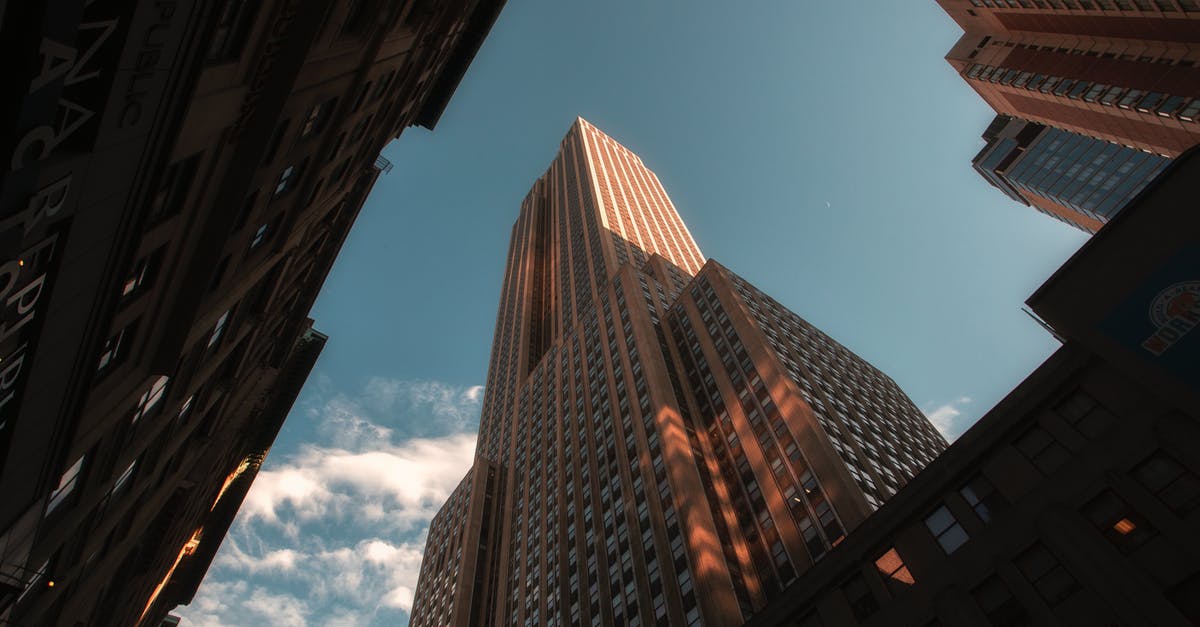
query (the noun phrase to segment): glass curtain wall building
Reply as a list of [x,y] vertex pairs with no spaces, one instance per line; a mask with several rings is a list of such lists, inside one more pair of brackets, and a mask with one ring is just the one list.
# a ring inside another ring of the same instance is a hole
[[988,145],[973,159],[974,168],[989,182],[1012,198],[1082,230],[1093,233],[1109,220],[1167,166],[1169,159],[1163,156],[1064,130],[999,115],[983,136]]
[[658,179],[636,155],[582,119],[575,121],[547,173],[533,185],[513,230],[489,371],[475,468],[432,524],[411,618],[412,625],[736,625],[775,598],[945,448],[945,441],[893,380],[713,260],[706,262]]

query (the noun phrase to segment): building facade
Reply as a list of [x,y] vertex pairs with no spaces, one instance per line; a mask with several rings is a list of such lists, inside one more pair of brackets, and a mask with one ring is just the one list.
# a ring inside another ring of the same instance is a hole
[[1087,232],[1094,233],[1128,203],[1168,165],[1169,158],[1072,132],[998,115],[982,137],[988,143],[973,160],[973,166],[986,180],[1011,198]]
[[1146,625],[1179,627],[1200,624],[1200,374],[1200,216],[1193,210],[1200,176],[1200,153],[1192,151],[1179,159],[1047,281],[1027,302],[1066,343],[824,560],[748,623],[754,626],[797,625],[805,627],[898,626]]
[[[738,625],[818,561],[944,448],[946,443],[892,380],[724,267],[705,260],[654,173],[633,153],[580,118],[565,136],[558,155],[524,200],[512,236],[483,406],[476,466],[431,525],[411,619],[412,625]],[[481,467],[496,476],[483,483]]]
[[389,165],[377,158],[383,145],[411,124],[433,127],[503,4],[494,1],[332,0],[316,3],[171,0],[151,3],[47,0],[7,4],[0,23],[0,42],[7,60],[0,145],[4,166],[0,204],[3,309],[0,325],[0,625],[157,625],[173,606],[190,599],[324,342],[306,315],[374,181]]
[[[1134,161],[1136,150],[1148,153],[1143,162],[1174,158],[1200,141],[1200,6],[1192,0],[938,0],[939,4],[965,32],[945,57],[961,76],[1000,116],[1045,127],[1047,136],[1077,145],[1087,144],[1100,162],[1080,161],[1081,170],[1094,166],[1093,184],[1144,185],[1144,176],[1132,172],[1115,180],[1103,170],[1104,163]],[[1026,203],[1092,233],[1109,217],[1106,213],[1123,204],[1124,193],[1114,193],[1090,208],[1070,198],[1047,197],[1031,190],[1021,195]],[[995,154],[991,143],[983,151]]]

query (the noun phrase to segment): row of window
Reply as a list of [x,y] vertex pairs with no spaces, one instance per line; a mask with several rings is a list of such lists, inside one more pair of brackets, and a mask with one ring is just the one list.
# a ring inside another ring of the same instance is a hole
[[1171,95],[1155,91],[1135,89],[1061,77],[981,64],[973,64],[966,70],[966,76],[970,78],[1086,102],[1116,107],[1167,118],[1175,118],[1188,122],[1196,122],[1200,117],[1200,98],[1194,99],[1178,95]]
[[978,7],[1025,9],[1053,9],[1116,11],[1130,11],[1159,12],[1168,13],[1180,11],[1189,12],[1200,12],[1200,2],[1194,0],[1029,0],[971,0],[971,4]]

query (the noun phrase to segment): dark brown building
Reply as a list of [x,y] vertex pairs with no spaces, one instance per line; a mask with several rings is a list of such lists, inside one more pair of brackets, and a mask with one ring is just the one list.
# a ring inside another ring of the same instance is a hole
[[1181,157],[1059,270],[1029,299],[1029,305],[1063,338],[1065,345],[818,564],[748,625],[842,626],[1117,625],[1187,626],[1200,624],[1200,443],[1200,217],[1194,209],[1200,178],[1200,151]]
[[890,378],[713,260],[706,262],[659,181],[637,155],[580,118],[567,133],[558,156],[526,197],[513,230],[485,393],[476,466],[431,524],[411,620],[413,626],[474,625],[735,625],[762,607],[825,555],[944,448],[946,442]]
[[[1173,158],[1200,141],[1200,6],[1195,0],[938,0],[939,5],[966,31],[945,57],[960,75],[1002,117],[1033,125],[1053,137],[1041,143],[1043,148],[1057,140],[1060,153],[1034,170],[1053,177],[1043,189],[1024,189],[1019,200],[1092,233],[1108,220],[1112,212],[1133,197],[1127,190],[1145,184],[1147,171],[1166,158]],[[1003,159],[1015,160],[1021,150],[996,149],[995,142],[990,140],[975,165],[987,152],[996,158],[985,170],[994,171]]]
[[384,144],[411,124],[433,127],[503,4],[492,0],[327,0],[316,2],[46,0],[6,4],[0,25],[0,44],[6,63],[0,148],[5,166],[0,201],[0,496],[0,625],[157,625],[172,607],[191,598],[326,338],[312,329],[307,313],[374,181],[389,165],[377,157]]

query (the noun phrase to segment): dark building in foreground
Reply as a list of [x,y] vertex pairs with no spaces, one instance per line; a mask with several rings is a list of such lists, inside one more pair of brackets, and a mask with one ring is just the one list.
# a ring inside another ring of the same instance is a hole
[[412,626],[477,625],[736,625],[765,605],[818,561],[946,447],[943,438],[890,378],[732,272],[701,254],[658,179],[635,154],[580,118],[571,128],[550,168],[533,186],[514,225],[483,406],[477,463],[431,524],[411,619]]
[[[958,73],[1000,115],[1040,131],[1042,147],[1058,141],[1075,147],[1060,154],[1077,186],[1066,191],[1067,182],[1049,195],[1038,189],[1024,189],[1019,200],[1092,233],[1132,196],[1127,189],[1144,184],[1151,163],[1173,158],[1200,141],[1200,5],[1190,0],[937,0],[940,6],[966,31],[945,57]],[[990,142],[983,152],[1003,160],[1010,148],[996,149],[994,139],[984,136]],[[1141,163],[1125,173],[1105,169],[1136,161]],[[1088,184],[1100,188],[1089,193]]]
[[1093,233],[1109,220],[1165,168],[1169,161],[1166,157],[1075,133],[1005,116],[998,116],[983,135],[987,144],[973,160],[974,167],[984,178],[1011,198],[1078,228]]
[[492,0],[159,1],[45,0],[4,4],[0,32],[5,67],[0,136],[3,175],[0,197],[0,608],[0,625],[157,625],[174,605],[189,601],[325,340],[306,315],[374,181],[389,165],[377,158],[384,143],[412,124],[432,128],[504,3]]
[[931,626],[1106,625],[1172,627],[1200,624],[1200,359],[1200,217],[1195,205],[1200,189],[1200,151],[1182,157],[1063,266],[1028,300],[1031,307],[1065,340],[1062,347],[837,548],[747,624],[757,626]]

